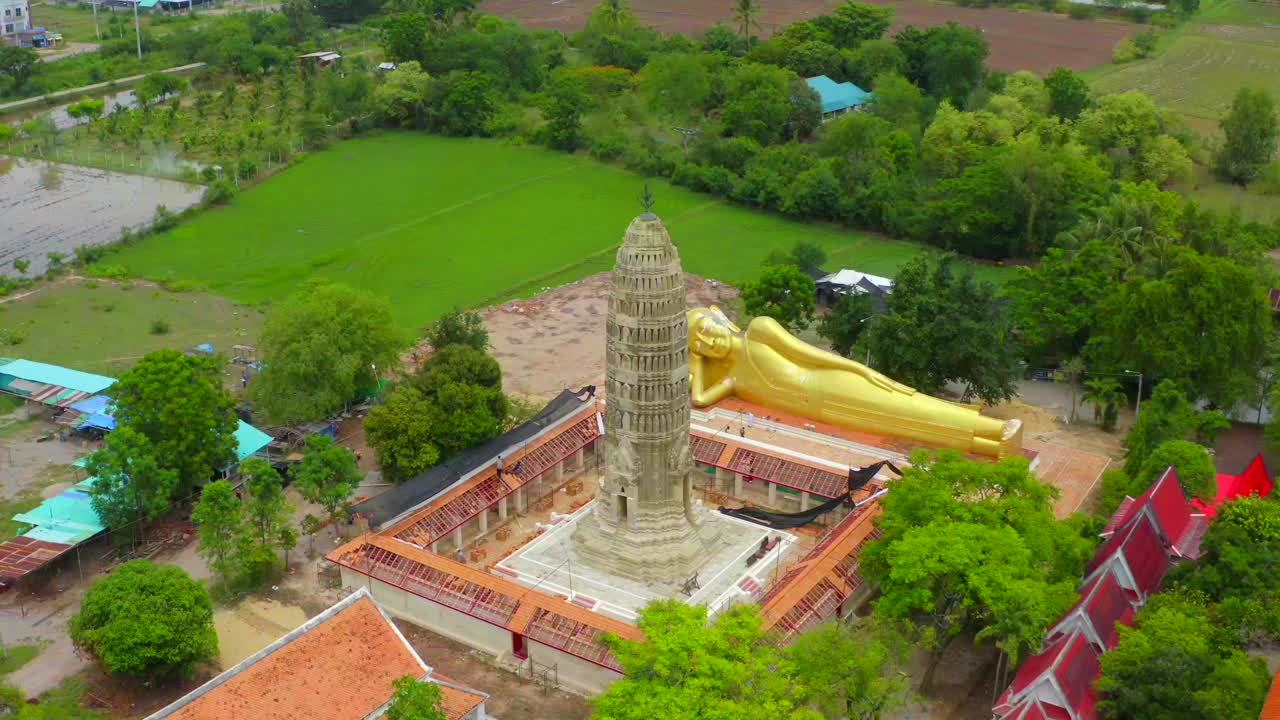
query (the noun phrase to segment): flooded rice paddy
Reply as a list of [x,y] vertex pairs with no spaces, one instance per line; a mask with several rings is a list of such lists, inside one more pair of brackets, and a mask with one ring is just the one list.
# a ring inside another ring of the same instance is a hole
[[171,211],[178,212],[199,202],[203,191],[201,186],[165,179],[118,173],[87,167],[0,155],[0,274],[16,275],[13,260],[26,257],[31,263],[28,275],[42,273],[48,266],[47,253],[60,251],[69,259],[77,246],[106,244],[119,240],[122,228],[139,228],[152,220],[157,206],[163,205]]

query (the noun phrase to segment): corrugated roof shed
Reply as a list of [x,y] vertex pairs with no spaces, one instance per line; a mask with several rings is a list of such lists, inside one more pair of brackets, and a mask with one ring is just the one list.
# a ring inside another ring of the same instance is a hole
[[59,386],[80,392],[92,394],[99,393],[114,384],[115,379],[58,366],[22,359],[0,366],[0,374],[13,376],[26,381]]

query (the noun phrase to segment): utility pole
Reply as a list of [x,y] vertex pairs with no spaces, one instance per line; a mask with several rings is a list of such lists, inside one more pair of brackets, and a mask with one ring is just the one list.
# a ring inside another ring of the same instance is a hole
[[96,37],[99,42],[101,41],[101,35],[98,20],[98,10],[99,0],[91,0],[91,3],[93,11]]
[[141,0],[134,0],[133,4],[135,20],[135,30],[137,46],[137,56],[140,61],[142,58],[142,51],[140,33],[140,28],[139,7]]
[[1137,375],[1138,381],[1137,395],[1135,409],[1135,422],[1139,415],[1141,403],[1143,384],[1143,374],[1139,372],[1125,369],[1124,372],[1130,375]]

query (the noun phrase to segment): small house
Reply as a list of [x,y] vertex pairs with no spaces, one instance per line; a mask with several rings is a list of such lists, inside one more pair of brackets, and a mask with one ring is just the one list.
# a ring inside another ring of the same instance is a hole
[[837,83],[827,76],[821,75],[805,79],[808,86],[819,95],[823,121],[850,111],[857,111],[874,98],[872,94],[849,82]]

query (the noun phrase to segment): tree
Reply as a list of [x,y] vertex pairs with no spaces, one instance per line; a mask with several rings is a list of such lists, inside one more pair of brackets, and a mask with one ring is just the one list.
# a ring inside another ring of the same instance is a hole
[[321,505],[332,522],[340,521],[345,511],[346,502],[364,478],[357,465],[355,455],[347,448],[337,444],[327,435],[317,434],[306,437],[303,460],[293,472],[294,483],[306,500]]
[[501,384],[501,369],[496,360],[487,354],[468,345],[454,344],[440,349],[419,370],[411,382],[432,407],[431,444],[439,449],[442,457],[447,457],[497,436],[504,427],[509,406]]
[[487,350],[489,337],[479,313],[455,309],[444,315],[425,330],[425,338],[434,350],[440,350],[450,345],[463,344],[481,351]]
[[1020,269],[1019,274],[1007,287],[1013,322],[1028,359],[1054,359],[1079,355],[1098,322],[1097,306],[1119,275],[1119,258],[1111,245],[1101,240],[1090,240],[1082,246],[1051,247],[1037,265]]
[[814,19],[816,27],[830,36],[832,44],[843,49],[855,48],[864,42],[880,39],[892,24],[894,13],[893,6],[883,6],[849,1]]
[[754,316],[769,316],[788,329],[800,329],[811,323],[815,304],[815,284],[811,278],[794,265],[765,266],[757,281],[745,283],[742,288],[742,296],[747,314]]
[[1217,158],[1217,170],[1224,178],[1242,185],[1246,184],[1257,177],[1262,168],[1275,158],[1280,124],[1273,99],[1266,89],[1246,88],[1239,89],[1234,99],[1230,110],[1220,123],[1225,139]]
[[752,37],[752,31],[761,29],[758,17],[760,8],[757,0],[737,0],[733,9],[733,17],[737,25],[739,35],[749,41]]
[[986,40],[979,31],[952,22],[922,30],[909,26],[896,36],[895,41],[906,58],[907,77],[938,99],[948,99],[956,106],[963,107],[970,93],[980,85],[986,74],[985,62],[988,52]]
[[373,110],[383,123],[395,127],[425,127],[427,123],[427,104],[431,86],[431,78],[415,60],[399,64],[396,69],[386,74],[383,81],[374,91],[371,103]]
[[1159,135],[1146,144],[1137,161],[1137,170],[1140,178],[1154,182],[1158,186],[1163,187],[1172,183],[1189,181],[1192,177],[1193,163],[1185,147],[1175,138],[1169,135]]
[[432,84],[431,101],[429,105],[429,123],[432,128],[446,135],[459,136],[485,135],[487,124],[497,111],[496,87],[492,78],[484,72],[454,71],[441,78],[437,78]]
[[[1203,538],[1201,557],[1197,563],[1175,572],[1174,585],[1203,595],[1219,605],[1234,599],[1237,603],[1254,603],[1267,610],[1270,617],[1263,617],[1272,638],[1280,634],[1280,515],[1280,503],[1272,499],[1251,497],[1232,500],[1222,505]],[[1246,634],[1241,637],[1242,641],[1253,640]]]
[[369,444],[375,449],[380,467],[387,478],[394,482],[402,482],[434,466],[441,458],[440,450],[433,442],[433,406],[420,391],[410,386],[400,386],[393,390],[384,403],[373,407],[365,418],[365,431]]
[[[1196,398],[1203,398],[1219,407],[1229,407],[1248,392],[1262,360],[1271,323],[1266,302],[1266,292],[1255,269],[1226,258],[1201,255],[1188,247],[1171,247],[1161,260],[1166,269],[1161,276],[1153,278],[1137,273],[1110,292],[1099,307],[1099,323],[1086,349],[1093,366],[1133,369],[1148,377],[1174,380]],[[1200,348],[1215,348],[1215,352],[1202,352]]]
[[812,77],[818,75],[825,75],[840,74],[844,61],[839,49],[828,43],[818,40],[812,40],[792,46],[787,52],[784,59],[784,66],[801,77]]
[[908,653],[908,644],[896,627],[872,619],[853,626],[837,621],[827,622],[798,636],[788,649],[797,677],[808,695],[808,702],[830,720],[877,720],[886,713],[905,705],[909,694],[907,676],[903,671]]
[[1102,672],[1094,687],[1103,694],[1098,706],[1101,716],[1110,720],[1197,720],[1211,717],[1223,720],[1252,720],[1259,715],[1270,679],[1264,660],[1251,660],[1235,647],[1222,645],[1204,607],[1182,599],[1157,596],[1157,602],[1152,602],[1140,612],[1133,627],[1118,625],[1119,644],[1101,656]]
[[439,685],[435,682],[419,680],[411,676],[404,676],[394,681],[393,686],[395,690],[385,716],[389,720],[446,720],[447,716],[442,707],[442,697]]
[[258,580],[266,577],[277,566],[279,549],[290,550],[296,543],[296,535],[291,522],[293,508],[282,492],[282,480],[267,460],[253,457],[240,464],[240,472],[243,477],[246,493],[244,497],[246,565],[253,577]]
[[69,116],[76,119],[80,119],[87,118],[91,121],[97,120],[103,114],[105,107],[105,100],[102,98],[96,98],[84,97],[79,101],[67,105],[65,109]]
[[1110,431],[1114,429],[1118,415],[1118,409],[1127,399],[1116,379],[1106,377],[1086,379],[1085,384],[1086,389],[1082,396],[1082,401],[1093,405],[1093,416],[1094,422],[1099,424],[1103,430]]
[[1050,97],[1050,111],[1053,115],[1066,119],[1073,120],[1079,117],[1082,112],[1089,107],[1091,100],[1088,83],[1076,73],[1067,68],[1058,66],[1043,80]]
[[581,115],[589,107],[590,101],[581,82],[575,77],[566,73],[555,73],[544,93],[543,113],[548,123],[544,129],[545,141],[550,147],[568,152],[574,152],[583,141],[581,130]]
[[635,17],[627,0],[603,0],[593,8],[591,16],[588,22],[588,29],[601,33],[619,34],[635,25]]
[[732,718],[739,720],[821,720],[821,715],[801,705],[789,656],[774,644],[765,642],[762,622],[755,605],[738,605],[720,613],[708,623],[705,606],[691,606],[675,600],[656,600],[641,609],[636,624],[648,639],[644,643],[607,636],[605,640],[626,672],[606,692],[592,699],[593,717],[602,720],[658,720],[699,717]]
[[1215,467],[1205,447],[1187,440],[1174,439],[1164,441],[1151,453],[1141,467],[1129,494],[1136,497],[1154,482],[1170,467],[1174,468],[1179,482],[1186,496],[1206,500],[1212,499],[1217,489]]
[[383,20],[381,42],[384,52],[388,60],[398,63],[409,61],[424,62],[427,57],[430,20],[426,14],[415,12],[406,12],[389,15]]
[[853,352],[864,332],[868,323],[872,321],[872,304],[870,296],[864,293],[851,293],[842,296],[829,313],[820,318],[817,331],[819,335],[829,341],[834,352],[845,357],[852,357]]
[[175,470],[179,476],[175,495],[186,495],[192,487],[234,462],[236,443],[234,435],[238,422],[235,412],[235,401],[221,385],[221,368],[208,358],[184,355],[176,350],[159,350],[146,355],[131,369],[125,372],[110,389],[115,403],[114,417],[118,428],[131,428],[147,438],[160,467]]
[[[654,111],[678,118],[700,116],[705,108],[712,91],[712,76],[707,63],[701,56],[691,53],[665,53],[654,56],[640,74],[642,87],[649,100],[649,105]],[[742,0],[746,2],[753,2],[756,0]]]
[[0,75],[7,75],[13,78],[15,88],[22,88],[33,73],[40,59],[34,48],[4,44],[0,46]]
[[977,640],[992,638],[1015,667],[1021,656],[1038,645],[1047,626],[1075,601],[1075,582],[1093,547],[1077,520],[1055,521],[1052,502],[1057,490],[1037,480],[1023,458],[1007,458],[994,464],[969,460],[954,452],[940,452],[933,458],[918,452],[882,501],[884,511],[878,521],[883,536],[868,544],[862,556],[863,572],[882,592],[873,609],[880,618],[915,623],[918,641],[933,653],[921,685],[927,691],[938,663],[950,642],[965,632],[977,632]]
[[[301,43],[316,29],[320,21],[314,10],[315,10],[312,0],[284,0],[281,5],[281,11],[287,20],[292,40],[296,43]],[[280,73],[277,77],[284,77],[285,73]]]
[[205,486],[192,512],[192,519],[195,523],[199,554],[207,560],[210,568],[226,582],[238,574],[245,560],[245,528],[242,504],[229,481],[219,480]]
[[156,72],[145,75],[141,83],[139,93],[144,102],[153,102],[164,98],[171,94],[178,93],[187,87],[186,81],[180,77],[169,73]]
[[974,280],[972,270],[955,271],[955,257],[948,255],[937,258],[919,257],[903,266],[895,280],[894,291],[889,297],[886,314],[877,317],[870,329],[870,342],[879,370],[928,394],[938,393],[949,381],[966,384],[966,397],[976,396],[991,404],[1012,397],[1016,391],[1016,381],[1020,374],[1016,344],[1011,342],[1008,321],[996,307],[994,287]]
[[928,102],[919,87],[897,72],[887,72],[876,76],[873,85],[875,92],[869,106],[870,112],[888,121],[896,127],[903,129],[914,137],[919,137]]
[[115,531],[114,538],[118,546],[128,546],[136,543],[143,525],[161,515],[167,508],[178,483],[177,473],[160,465],[150,441],[133,427],[125,425],[106,435],[101,449],[89,456],[84,469],[96,480],[90,492],[90,503],[103,525]]
[[30,267],[30,260],[25,258],[15,258],[13,261],[13,266],[21,275],[26,275]]
[[78,614],[71,619],[69,629],[71,637],[76,646],[97,659],[107,672],[151,679],[170,677],[187,674],[197,662],[216,656],[218,642],[213,623],[213,606],[208,590],[176,565],[157,565],[143,558],[123,564],[94,582],[85,595]]
[[729,71],[725,79],[725,102],[721,113],[726,131],[730,134],[751,137],[762,145],[774,144],[782,138],[787,129],[793,110],[790,95],[789,84],[794,75],[788,71],[777,67],[755,63],[742,63]]
[[1220,412],[1198,412],[1175,382],[1162,380],[1156,387],[1126,436],[1127,454],[1124,469],[1131,476],[1138,474],[1156,448],[1170,440],[1184,439],[1204,427],[1219,427],[1225,418]]
[[362,291],[343,285],[312,281],[273,309],[268,316],[259,340],[263,370],[254,380],[249,390],[259,409],[271,422],[287,424],[320,419],[343,408],[347,403],[376,390],[379,374],[378,367],[391,368],[397,360],[396,352],[400,344],[387,303]]

